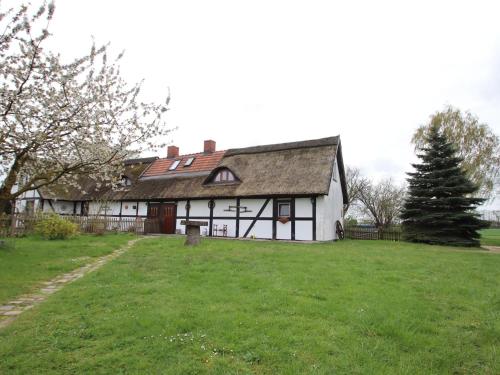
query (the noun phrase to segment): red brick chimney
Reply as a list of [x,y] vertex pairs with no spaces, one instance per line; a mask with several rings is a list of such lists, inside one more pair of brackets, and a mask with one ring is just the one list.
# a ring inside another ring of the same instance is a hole
[[167,151],[167,158],[175,158],[179,156],[179,148],[176,146],[171,145],[173,146],[168,146]]
[[204,143],[204,153],[214,153],[216,150],[216,142],[212,140],[205,140]]

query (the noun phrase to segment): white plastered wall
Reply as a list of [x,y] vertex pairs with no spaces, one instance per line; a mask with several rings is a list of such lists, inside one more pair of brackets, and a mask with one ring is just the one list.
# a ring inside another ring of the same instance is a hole
[[105,202],[89,202],[89,215],[99,215],[118,216],[120,213],[120,202],[114,201],[109,201]]
[[[258,199],[242,198],[240,201],[240,207],[246,207],[248,212],[240,212],[240,237],[243,237],[253,221],[251,218],[256,217],[267,199]],[[256,237],[254,238],[271,239],[272,237],[272,220],[257,220],[255,224],[247,235],[247,238]],[[273,202],[271,198],[259,217],[263,218],[272,218],[273,210]]]
[[343,224],[343,199],[339,173],[337,163],[334,163],[334,168],[337,170],[332,174],[332,178],[328,195],[324,196],[319,196],[317,199],[317,233],[316,240],[325,241],[337,239],[335,224],[337,220]]
[[302,218],[312,218],[313,208],[312,210],[313,205],[311,199],[312,198],[295,198],[295,217],[299,219],[295,221],[295,240],[313,240],[313,224],[312,220],[299,220]]
[[191,200],[190,203],[190,217],[192,216],[196,217],[197,216],[208,217],[210,213],[210,208],[209,210],[208,204],[209,200],[208,200],[202,199],[204,200]]
[[[215,205],[213,211],[213,217],[227,218],[229,219],[213,219],[213,236],[220,236],[224,235],[224,227],[226,230],[226,237],[236,237],[236,208],[234,207],[237,203],[236,199],[214,199]],[[233,208],[229,207],[233,205]],[[214,230],[217,228],[217,231]]]
[[130,201],[125,201],[123,202],[122,203],[122,208],[121,206],[122,212],[122,217],[123,215],[130,216],[128,215],[135,216],[136,216],[138,202]]

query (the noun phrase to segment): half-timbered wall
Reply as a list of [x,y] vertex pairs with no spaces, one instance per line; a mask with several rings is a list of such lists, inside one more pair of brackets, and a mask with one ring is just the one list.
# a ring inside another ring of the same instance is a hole
[[[207,199],[196,199],[167,202],[177,204],[176,232],[184,235],[185,229],[180,221],[187,219],[208,221],[209,225],[200,229],[203,236],[223,236],[223,230],[225,225],[226,237],[292,240],[331,240],[335,238],[334,221],[342,219],[342,194],[339,181],[332,181],[329,195],[316,197],[257,198]],[[148,213],[148,205],[157,201],[153,201],[89,202],[89,214],[103,214],[116,217],[146,217]],[[43,211],[69,215],[75,213],[81,215],[82,202],[44,200]],[[278,220],[278,203],[284,201],[289,202],[291,210],[289,221],[283,223]],[[22,199],[18,200],[19,209],[22,209],[23,200],[35,199],[38,208],[42,201],[36,193],[30,192]]]
[[[15,210],[19,213],[25,213],[29,204],[33,205],[35,211],[40,210],[41,208],[41,203],[40,196],[36,190],[31,190],[33,191],[28,191],[22,194],[17,198]],[[14,192],[18,189],[16,185],[13,190]]]
[[[212,211],[208,199],[189,201],[189,210],[186,210],[187,201],[178,201],[177,206],[177,231],[184,234],[184,226],[180,225],[181,220],[187,219],[207,221],[209,223],[208,227],[202,227],[201,231],[202,235],[223,236],[223,230],[226,225],[226,237],[252,238],[294,240],[313,240],[314,217],[313,212],[314,198],[307,197],[291,198],[252,198],[214,199]],[[291,206],[295,208],[288,222],[282,224],[278,219],[275,207],[281,201],[291,202]]]
[[141,201],[125,201],[121,202],[117,201],[109,201],[105,202],[89,202],[89,215],[103,215],[119,217],[121,216],[124,217],[147,217],[147,211],[148,203]]

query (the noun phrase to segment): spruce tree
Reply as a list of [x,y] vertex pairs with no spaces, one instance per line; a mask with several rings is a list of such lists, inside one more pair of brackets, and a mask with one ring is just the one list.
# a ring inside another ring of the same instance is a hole
[[485,222],[479,219],[475,209],[485,199],[472,197],[478,189],[467,177],[459,165],[462,160],[457,156],[455,147],[440,132],[435,125],[428,134],[425,146],[421,148],[422,153],[417,155],[421,162],[413,165],[415,172],[408,173],[409,190],[401,215],[403,222],[403,236],[407,241],[435,244],[463,246],[479,246],[479,235],[478,230],[487,226]]

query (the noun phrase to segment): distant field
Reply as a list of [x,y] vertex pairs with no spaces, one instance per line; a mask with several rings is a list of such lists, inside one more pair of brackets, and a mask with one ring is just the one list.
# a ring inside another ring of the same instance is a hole
[[500,246],[500,229],[485,229],[481,231],[481,244],[483,245]]
[[462,249],[383,241],[350,241],[310,244],[205,239],[199,248],[182,247],[183,238],[154,238],[140,242],[125,254],[53,295],[44,303],[24,313],[10,326],[0,332],[0,374],[58,373],[66,374],[412,374],[499,374],[500,369],[500,255],[476,249]]

